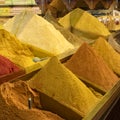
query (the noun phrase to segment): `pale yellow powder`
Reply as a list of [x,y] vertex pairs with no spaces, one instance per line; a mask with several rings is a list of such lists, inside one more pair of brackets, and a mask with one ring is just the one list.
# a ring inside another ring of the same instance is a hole
[[59,102],[64,105],[68,107],[73,110],[78,111],[79,111],[78,113],[83,117],[95,106],[99,99],[87,88],[85,84],[80,81],[76,76],[63,65],[60,63],[56,57],[52,57],[49,62],[30,80],[29,79],[28,83],[32,88],[44,93],[45,94],[51,97]]
[[24,67],[30,66],[34,64],[33,60],[32,60],[34,56],[33,55],[31,51],[27,48],[27,46],[22,45],[17,38],[14,38],[16,37],[10,34],[10,33],[3,29],[0,29],[0,54],[8,58],[13,62],[16,64],[21,66]]
[[74,46],[66,40],[62,34],[57,30],[54,28],[55,27],[43,18],[42,17],[35,14],[30,13],[29,11],[24,11],[26,12],[23,12],[18,15],[17,15],[11,19],[4,25],[5,29],[11,32],[17,36],[21,41],[25,42],[42,49],[48,51],[53,54],[56,55],[63,53],[72,49],[74,49]]
[[15,36],[11,34],[7,31],[3,29],[0,29],[0,55],[4,55],[2,56],[6,57],[16,64],[24,68],[25,68],[26,72],[30,72],[40,68],[42,64],[43,65],[47,62],[37,62],[37,63],[34,61],[35,57],[42,58],[47,58],[51,56],[54,56],[48,52],[47,52],[44,50],[34,47],[30,45],[21,43]]

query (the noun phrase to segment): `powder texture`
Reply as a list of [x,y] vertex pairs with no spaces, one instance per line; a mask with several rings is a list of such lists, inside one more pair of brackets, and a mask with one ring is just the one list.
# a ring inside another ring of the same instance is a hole
[[57,30],[54,27],[54,26],[42,17],[32,13],[28,11],[24,11],[18,15],[14,16],[12,19],[8,20],[8,22],[4,25],[5,29],[6,29],[14,34],[22,41],[37,47],[50,52],[50,53],[54,53],[52,54],[57,55],[63,53],[72,49],[74,49],[74,46],[66,40],[62,34]]
[[44,93],[45,94],[51,97],[56,100],[60,103],[75,111],[79,111],[77,112],[83,117],[94,107],[99,100],[89,89],[85,84],[81,81],[70,71],[63,65],[60,63],[56,57],[52,57],[49,62],[36,74],[33,78],[28,81],[28,83],[32,88]]
[[66,39],[67,40],[73,45],[76,47],[74,48],[78,48],[80,45],[81,47],[81,45],[83,42],[84,41],[72,33],[68,30],[66,29],[57,22],[57,21],[52,15],[50,11],[47,11],[46,15],[43,17],[52,24],[53,24],[55,28],[61,32],[61,33]]
[[109,34],[110,36],[110,34],[107,28],[100,22],[99,22],[97,18],[88,13],[88,12],[78,8],[70,12],[66,15],[64,17],[60,18],[59,23],[67,29],[68,29],[78,36],[81,37],[81,36],[86,37],[90,39],[95,39],[99,37],[100,36],[107,37]]
[[8,59],[0,55],[0,76],[3,75],[9,74],[13,72],[16,72],[20,70],[21,69]]
[[93,46],[93,47],[97,52],[98,50],[98,52],[103,58],[111,69],[116,73],[119,75],[120,75],[120,54],[116,52],[113,48],[104,38],[100,37],[101,38],[98,38]]
[[[34,103],[36,97],[36,99],[38,98],[38,94],[32,91],[28,85],[25,82],[21,81],[17,81],[19,82],[11,83],[5,83],[0,86],[0,120],[63,120],[63,119],[56,115],[55,115],[52,113],[45,111],[40,110],[35,108],[36,103]],[[28,98],[31,97],[32,99],[32,109],[28,109]]]
[[33,56],[34,57],[32,53],[27,47],[28,46],[23,45],[16,37],[5,30],[4,29],[0,29],[0,54],[6,57],[16,64],[21,66],[26,67],[34,64],[34,62],[32,60]]
[[98,55],[96,51],[89,46],[88,44],[84,43],[70,59],[66,62],[65,66],[68,68],[79,77],[83,79],[84,80],[90,81],[92,83],[96,85],[104,90],[108,90],[112,88],[118,80],[118,78],[107,65],[104,61],[102,57]]

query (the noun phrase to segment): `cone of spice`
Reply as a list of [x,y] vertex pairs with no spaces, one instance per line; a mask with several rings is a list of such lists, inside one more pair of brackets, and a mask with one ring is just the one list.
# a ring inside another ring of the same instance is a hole
[[75,74],[79,77],[83,79],[84,80],[89,81],[98,86],[104,90],[106,90],[106,91],[110,89],[115,85],[118,80],[118,78],[107,65],[104,61],[102,57],[99,55],[98,55],[96,51],[87,44],[85,42],[77,51],[65,64],[65,66],[69,69]]
[[99,37],[93,45],[93,47],[99,54],[100,55],[101,55],[108,65],[116,74],[120,75],[120,54],[113,49],[113,48],[104,38],[100,37],[100,39]]
[[81,46],[81,45],[84,41],[78,37],[68,30],[66,29],[57,22],[57,21],[52,15],[50,11],[47,11],[44,17],[44,18],[52,24],[55,28],[61,32],[61,33],[66,39],[67,40],[73,45],[74,45],[76,49],[77,46],[77,48]]
[[62,104],[73,110],[78,111],[79,114],[83,117],[91,110],[93,109],[99,100],[84,83],[79,79],[69,70],[63,65],[60,62],[56,57],[53,57],[33,78],[28,81],[28,85],[29,84],[31,88],[35,89],[45,94]]
[[80,36],[91,39],[95,39],[99,37],[99,36],[108,37],[106,36],[110,35],[110,33],[103,23],[102,23],[95,17],[88,13],[88,12],[78,8],[74,9],[74,10],[70,12],[66,15],[64,17],[60,18],[58,22],[65,28],[69,30],[75,34],[79,37],[82,37]]
[[24,11],[19,14],[15,16],[9,20],[4,24],[4,28],[10,32],[16,35],[21,41],[39,48],[50,52],[51,53],[55,55],[58,55],[71,50],[74,49],[74,46],[64,38],[64,36],[57,30],[56,30],[54,26],[42,17],[32,13],[28,11]]
[[[47,111],[44,111],[36,108],[38,103],[36,105],[35,100],[39,100],[38,94],[31,89],[25,82],[21,81],[16,81],[18,82],[11,83],[7,82],[1,85],[0,86],[0,120],[63,120],[63,119],[59,117],[59,116]],[[31,95],[32,96],[33,102],[33,108],[29,109],[28,106],[28,99]]]

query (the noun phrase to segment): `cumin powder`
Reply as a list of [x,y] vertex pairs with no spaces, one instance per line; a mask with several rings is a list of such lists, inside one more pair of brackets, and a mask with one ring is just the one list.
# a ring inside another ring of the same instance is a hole
[[[18,82],[11,83],[7,82],[1,85],[0,86],[0,120],[63,120],[63,119],[56,115],[50,112],[41,110],[36,108],[37,107],[38,107],[36,103],[35,104],[35,99],[39,101],[39,97],[37,93],[32,90],[26,83],[27,82],[20,81],[16,81]],[[28,104],[28,99],[31,98],[32,100],[32,107],[33,108],[29,109]]]
[[51,53],[55,55],[58,55],[71,50],[75,48],[74,47],[71,43],[67,41],[63,35],[50,23],[42,17],[32,13],[29,11],[25,11],[15,16],[9,20],[4,24],[4,28],[10,32],[16,35],[19,39],[21,41],[39,48],[50,52]]

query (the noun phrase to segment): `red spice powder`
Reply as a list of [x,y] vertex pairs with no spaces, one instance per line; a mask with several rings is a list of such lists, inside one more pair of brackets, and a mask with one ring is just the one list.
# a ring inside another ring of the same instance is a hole
[[0,75],[4,75],[9,74],[13,72],[16,72],[20,70],[21,69],[8,59],[0,55]]

